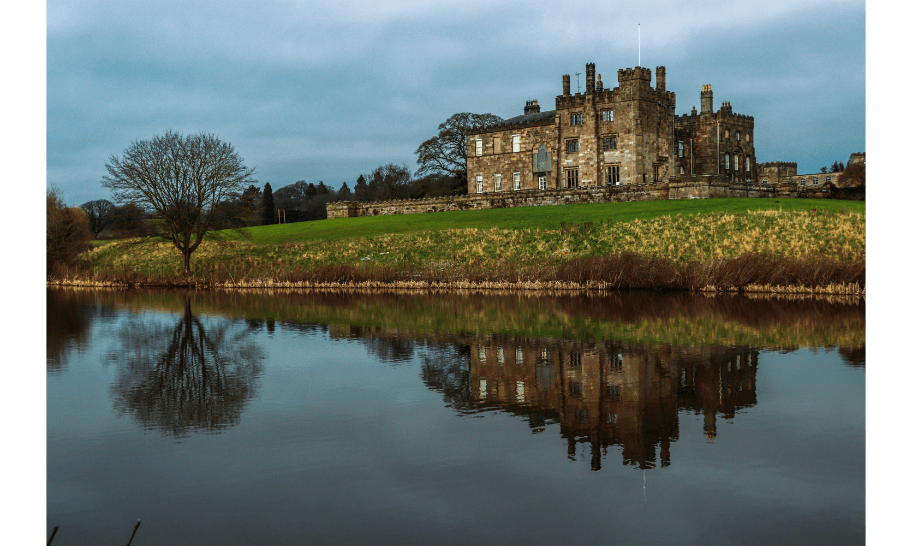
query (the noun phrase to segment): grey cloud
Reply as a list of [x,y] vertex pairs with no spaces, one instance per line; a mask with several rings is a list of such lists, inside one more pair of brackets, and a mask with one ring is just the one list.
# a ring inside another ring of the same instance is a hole
[[403,163],[415,170],[415,150],[451,114],[464,111],[512,116],[519,114],[526,99],[537,98],[548,109],[561,88],[561,74],[582,72],[586,62],[595,62],[607,86],[616,86],[616,70],[636,65],[636,22],[643,23],[643,66],[666,65],[669,89],[677,93],[679,114],[698,104],[700,85],[712,83],[718,105],[729,100],[737,112],[755,116],[758,161],[797,160],[801,171],[811,172],[864,148],[864,4],[860,2],[794,4],[790,2],[685,3],[673,1],[625,10],[599,5],[586,17],[555,8],[553,3],[526,4],[477,2],[316,5],[306,2],[180,4],[172,1],[135,5],[101,2],[61,5],[49,2],[47,51],[48,183],[61,186],[68,201],[77,203],[107,196],[99,182],[108,156],[121,152],[132,140],[148,138],[169,129],[211,132],[232,143],[249,164],[257,166],[259,180],[277,187],[302,179],[338,186],[385,162]]

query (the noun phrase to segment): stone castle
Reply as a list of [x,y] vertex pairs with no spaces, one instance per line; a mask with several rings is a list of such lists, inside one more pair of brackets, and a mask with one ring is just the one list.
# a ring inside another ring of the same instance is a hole
[[[468,196],[375,203],[342,202],[328,205],[328,218],[356,216],[591,202],[724,197],[825,197],[829,185],[835,185],[839,174],[798,175],[796,162],[757,163],[754,145],[754,117],[735,113],[729,101],[714,111],[711,85],[702,86],[700,112],[694,106],[689,114],[675,115],[676,94],[667,90],[665,66],[656,67],[656,87],[652,87],[652,70],[641,67],[618,70],[618,87],[606,90],[593,62],[586,65],[586,92],[571,94],[569,75],[563,75],[563,93],[555,98],[555,110],[542,112],[537,100],[527,101],[522,114],[494,126],[466,134]],[[864,161],[864,153],[852,155],[849,162]]]

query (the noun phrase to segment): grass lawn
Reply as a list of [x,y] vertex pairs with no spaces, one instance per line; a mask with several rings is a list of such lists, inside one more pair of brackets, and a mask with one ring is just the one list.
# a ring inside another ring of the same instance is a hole
[[[320,240],[333,241],[348,238],[472,228],[483,230],[494,228],[509,230],[526,229],[559,230],[561,222],[578,224],[588,222],[599,223],[641,221],[669,215],[688,216],[718,212],[739,213],[760,210],[805,211],[812,209],[837,211],[843,209],[864,214],[865,202],[812,199],[770,199],[718,198],[720,199],[670,200],[585,204],[477,210],[335,219],[249,228],[250,242],[257,244],[277,244]],[[239,237],[226,232],[225,237],[231,239]]]

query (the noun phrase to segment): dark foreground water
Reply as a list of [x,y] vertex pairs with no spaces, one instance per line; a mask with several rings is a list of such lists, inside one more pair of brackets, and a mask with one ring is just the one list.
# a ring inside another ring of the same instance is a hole
[[137,519],[143,520],[132,544],[455,544],[863,544],[865,527],[865,323],[863,302],[843,300],[776,300],[680,295],[555,296],[136,291],[49,289],[47,355],[47,533],[59,526],[53,545],[126,543]]

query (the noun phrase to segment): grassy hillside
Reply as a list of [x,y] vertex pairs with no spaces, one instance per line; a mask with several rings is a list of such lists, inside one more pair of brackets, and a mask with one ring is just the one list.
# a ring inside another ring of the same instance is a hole
[[759,210],[806,211],[813,209],[832,211],[847,210],[864,214],[865,202],[806,199],[759,199],[725,198],[697,200],[671,200],[494,209],[337,219],[249,228],[250,241],[259,244],[277,244],[318,240],[333,241],[355,237],[367,237],[391,234],[466,229],[488,230],[494,228],[505,230],[530,229],[559,230],[561,222],[580,224],[587,222],[597,223],[643,221],[667,215],[693,216],[719,212],[736,214]]
[[[207,239],[194,254],[191,261],[196,281],[205,284],[231,283],[384,282],[420,281],[429,283],[551,281],[595,282],[615,286],[692,287],[718,283],[733,286],[747,284],[863,283],[865,252],[864,203],[805,200],[714,199],[554,206],[340,219],[252,228],[242,235],[231,232]],[[152,239],[133,239],[98,247],[84,256],[86,267],[100,277],[139,275],[146,282],[174,283],[179,271],[179,255],[170,243]]]

